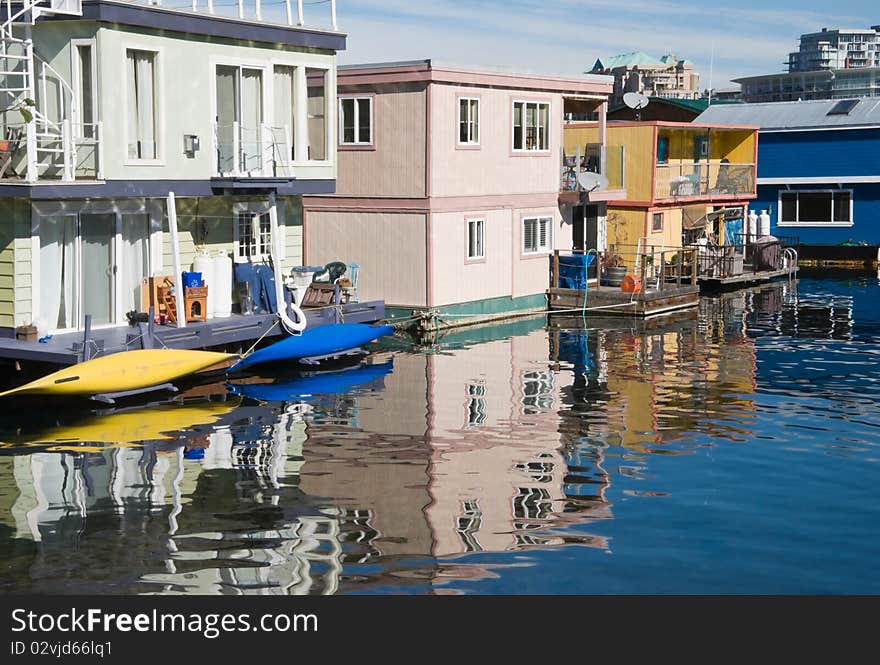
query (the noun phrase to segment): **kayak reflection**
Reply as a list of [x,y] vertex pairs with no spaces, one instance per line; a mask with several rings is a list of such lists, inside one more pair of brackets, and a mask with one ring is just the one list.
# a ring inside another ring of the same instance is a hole
[[384,362],[359,366],[342,370],[328,371],[307,375],[301,375],[291,378],[279,379],[271,383],[229,383],[228,388],[233,394],[261,401],[284,401],[295,399],[307,401],[325,394],[337,394],[344,393],[353,388],[378,381],[393,371],[393,359]]

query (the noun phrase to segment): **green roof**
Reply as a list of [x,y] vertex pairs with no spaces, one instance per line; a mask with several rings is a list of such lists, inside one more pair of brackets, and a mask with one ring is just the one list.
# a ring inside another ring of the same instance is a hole
[[642,52],[633,52],[631,53],[621,54],[604,59],[597,59],[596,63],[593,68],[594,71],[598,69],[604,70],[627,66],[642,65],[659,65],[663,64],[657,59]]

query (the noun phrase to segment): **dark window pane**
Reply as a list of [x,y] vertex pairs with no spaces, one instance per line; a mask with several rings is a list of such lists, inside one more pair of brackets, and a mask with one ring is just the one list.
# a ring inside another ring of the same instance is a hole
[[358,141],[362,143],[371,143],[371,99],[366,98],[358,100],[358,108],[359,134]]
[[832,196],[830,192],[827,193],[799,193],[799,222],[830,222],[832,219]]
[[847,222],[851,221],[850,214],[851,196],[849,192],[837,192],[834,196],[834,217],[833,221],[838,222]]
[[354,125],[355,119],[354,107],[355,103],[354,99],[342,99],[343,125],[343,143],[353,143],[355,140],[355,129]]
[[796,213],[797,193],[781,193],[781,199],[782,208],[781,211],[781,217],[780,221],[787,222],[797,222]]

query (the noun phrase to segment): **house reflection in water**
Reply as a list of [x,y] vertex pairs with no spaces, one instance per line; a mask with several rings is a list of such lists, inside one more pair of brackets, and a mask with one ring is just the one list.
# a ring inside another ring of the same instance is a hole
[[577,545],[611,551],[600,523],[615,517],[611,504],[621,492],[632,493],[654,454],[687,454],[708,441],[744,439],[755,413],[756,347],[745,326],[764,323],[757,298],[708,302],[699,317],[635,329],[547,329],[544,317],[447,335],[433,350],[382,352],[373,361],[393,355],[393,371],[375,384],[315,401],[244,402],[215,422],[171,433],[168,438],[93,453],[39,452],[0,458],[0,545],[16,553],[9,566],[17,575],[0,575],[0,589],[34,592],[255,594],[335,593],[374,586],[453,593],[449,580],[493,575],[493,565],[477,553]]

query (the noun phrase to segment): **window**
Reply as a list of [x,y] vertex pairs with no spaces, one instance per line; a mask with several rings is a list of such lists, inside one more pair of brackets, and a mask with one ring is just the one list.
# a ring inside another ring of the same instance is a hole
[[485,258],[485,220],[481,219],[473,219],[467,221],[468,235],[468,240],[467,259],[478,259]]
[[128,49],[127,54],[127,101],[128,107],[127,152],[129,159],[158,159],[156,84],[156,52]]
[[548,252],[552,249],[552,217],[543,217],[541,218],[529,218],[523,219],[523,254],[529,254]]
[[372,132],[372,97],[348,97],[339,99],[340,109],[340,125],[339,129],[340,145],[369,145],[373,143]]
[[550,104],[543,102],[513,102],[513,151],[549,151],[549,114]]
[[308,159],[312,161],[322,161],[327,159],[327,129],[326,125],[327,103],[327,70],[311,68],[306,68],[308,106],[307,106],[309,143],[308,148]]
[[274,105],[273,132],[276,143],[281,145],[277,148],[278,155],[282,156],[282,164],[295,159],[295,72],[295,67],[278,65],[274,67]]
[[235,258],[236,262],[260,261],[267,260],[271,253],[271,227],[268,213],[258,214],[248,211],[235,213],[235,241],[236,249]]
[[652,222],[652,232],[662,232],[663,228],[663,213],[661,212],[659,213],[653,213]]
[[830,190],[826,191],[788,191],[780,192],[779,211],[779,225],[794,225],[798,224],[810,226],[833,225],[852,225],[852,192],[848,190]]
[[475,98],[467,98],[461,97],[459,101],[459,136],[458,140],[459,144],[468,145],[479,145],[479,99]]
[[95,115],[96,103],[95,55],[94,40],[81,41],[75,40],[71,43],[75,46],[74,71],[74,90],[76,101],[76,116],[74,120],[74,135],[78,138],[90,139],[95,138],[96,119]]
[[259,174],[262,170],[264,154],[262,148],[262,128],[264,120],[263,99],[263,70],[219,64],[216,69],[216,130],[218,157],[218,172],[222,174],[233,173]]

